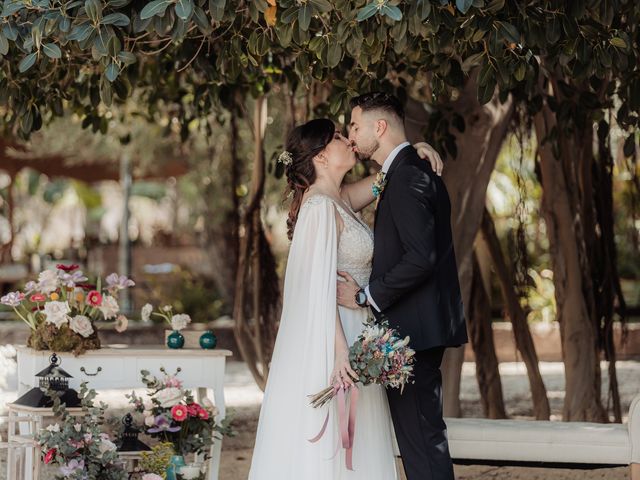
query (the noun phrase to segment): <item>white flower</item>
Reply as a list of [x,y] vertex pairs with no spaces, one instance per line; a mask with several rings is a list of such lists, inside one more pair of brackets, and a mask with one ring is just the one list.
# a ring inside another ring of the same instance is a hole
[[56,423],[46,427],[46,431],[47,430],[50,432],[60,432],[60,425],[57,423]]
[[99,445],[99,449],[101,454],[100,456],[104,455],[104,454],[109,452],[116,451],[117,450],[117,446],[112,442],[111,441],[106,439],[102,439]]
[[89,318],[85,316],[81,315],[77,315],[70,319],[70,326],[71,330],[72,330],[85,338],[89,337],[94,331],[93,327]]
[[82,428],[82,425],[78,423],[74,424],[73,426],[76,432],[80,432]]
[[154,473],[147,473],[142,476],[142,480],[162,480],[162,477]]
[[170,311],[172,309],[171,305],[165,305],[160,309],[166,312]]
[[121,333],[127,330],[128,324],[128,320],[126,316],[124,315],[119,315],[116,319],[115,326],[115,330],[119,333]]
[[153,306],[151,304],[147,303],[142,307],[141,312],[141,317],[144,322],[149,322],[150,320],[150,316],[153,310]]
[[105,319],[108,320],[116,316],[119,310],[119,306],[116,300],[113,296],[105,295],[102,300],[102,303],[100,307],[98,307],[103,314]]
[[173,330],[181,330],[185,328],[191,321],[190,315],[184,314],[177,314],[172,316],[171,321],[171,325]]
[[55,325],[59,328],[62,325],[69,322],[69,318],[68,313],[70,312],[70,308],[68,302],[52,301],[45,303],[43,313],[45,315],[47,323],[51,323]]
[[155,394],[154,394],[152,398],[158,401],[161,407],[165,408],[169,408],[174,406],[181,402],[183,395],[182,389],[171,387],[159,391]]
[[0,297],[0,303],[7,306],[12,307],[16,307],[20,305],[25,296],[22,292],[17,291],[15,292],[11,292],[4,296]]
[[150,416],[145,416],[144,421],[145,426],[149,427],[150,428],[154,426],[155,424],[155,417],[152,415],[148,415]]
[[45,270],[40,273],[38,279],[38,286],[37,290],[45,294],[49,294],[55,291],[59,286],[59,278],[57,272],[52,270]]

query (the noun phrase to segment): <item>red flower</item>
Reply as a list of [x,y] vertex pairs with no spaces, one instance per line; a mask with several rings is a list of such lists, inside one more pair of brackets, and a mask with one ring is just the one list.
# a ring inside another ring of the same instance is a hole
[[192,403],[187,405],[187,409],[189,416],[193,417],[197,417],[199,413],[202,408],[199,404],[195,403]]
[[174,420],[179,422],[183,421],[187,418],[188,414],[188,412],[187,408],[183,405],[176,405],[171,409],[171,413]]
[[56,450],[55,448],[51,448],[46,454],[44,458],[44,463],[47,464],[51,463],[54,459],[56,454]]
[[203,420],[208,420],[209,418],[209,414],[206,410],[201,408],[198,413],[198,417]]
[[65,272],[71,272],[79,268],[79,265],[75,264],[70,265],[58,264],[57,263],[56,268]]
[[33,302],[42,302],[46,301],[47,297],[47,296],[41,293],[37,293],[30,296],[30,301]]
[[94,290],[87,295],[87,303],[92,306],[97,307],[101,305],[102,303],[102,296],[98,291]]

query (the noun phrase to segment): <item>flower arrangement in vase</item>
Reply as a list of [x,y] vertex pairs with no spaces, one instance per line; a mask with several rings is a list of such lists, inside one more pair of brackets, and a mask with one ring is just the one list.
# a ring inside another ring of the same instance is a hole
[[58,419],[58,423],[53,424],[40,431],[37,439],[42,451],[44,464],[58,466],[58,473],[55,480],[85,480],[89,478],[98,478],[104,480],[127,480],[128,474],[124,468],[120,465],[116,445],[102,429],[104,415],[108,406],[102,402],[99,406],[94,405],[95,391],[87,389],[86,382],[82,382],[79,396],[82,401],[82,416],[70,414],[54,390],[48,393],[54,400],[53,411]]
[[191,391],[183,388],[182,383],[176,376],[167,374],[165,370],[161,368],[164,377],[159,379],[152,375],[146,370],[141,371],[143,383],[148,387],[148,400],[143,400],[133,392],[127,396],[137,412],[143,414],[147,434],[164,442],[172,443],[176,455],[185,456],[189,454],[208,454],[215,438],[232,434],[229,417],[218,423],[215,418],[218,414],[217,408],[206,397],[201,404],[196,402]]
[[167,324],[171,326],[172,331],[167,335],[166,342],[168,347],[174,349],[179,349],[183,347],[185,342],[184,337],[180,331],[184,330],[191,321],[191,317],[187,314],[174,314],[172,305],[166,305],[159,308],[157,312],[154,312],[152,304],[147,304],[142,307],[141,314],[142,321],[149,321],[152,314],[153,315],[162,318]]
[[102,289],[99,278],[97,285],[86,283],[88,279],[77,265],[66,265],[58,264],[56,270],[45,270],[39,273],[38,281],[28,281],[23,291],[11,292],[0,298],[0,303],[12,308],[18,316],[32,329],[26,345],[37,350],[50,350],[58,352],[74,352],[77,356],[87,350],[100,348],[100,342],[95,325],[96,320],[114,321],[116,330],[122,332],[127,329],[128,320],[120,311],[116,297],[119,291],[134,286],[134,282],[126,277],[113,273],[106,277],[106,286]]

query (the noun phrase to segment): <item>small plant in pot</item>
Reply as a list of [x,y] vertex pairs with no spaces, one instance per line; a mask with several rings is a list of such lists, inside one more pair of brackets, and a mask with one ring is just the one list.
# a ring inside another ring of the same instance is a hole
[[166,340],[168,348],[177,349],[183,348],[185,341],[184,337],[180,331],[184,330],[191,321],[189,314],[174,314],[172,305],[167,305],[163,306],[156,312],[153,311],[153,307],[151,304],[147,304],[142,308],[141,315],[143,321],[149,321],[151,315],[160,317],[165,320],[167,324],[171,326],[171,331],[167,336]]

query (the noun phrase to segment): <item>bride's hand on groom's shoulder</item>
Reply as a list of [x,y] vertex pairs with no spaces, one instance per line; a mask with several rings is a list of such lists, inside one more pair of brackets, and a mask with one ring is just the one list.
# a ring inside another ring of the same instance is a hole
[[440,156],[436,150],[432,146],[425,142],[419,142],[414,145],[418,155],[421,159],[429,161],[433,170],[438,176],[442,175],[444,165],[442,160]]

